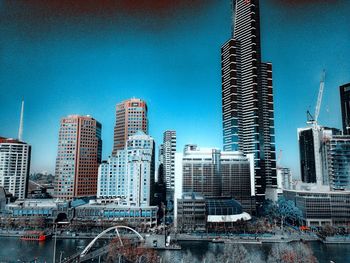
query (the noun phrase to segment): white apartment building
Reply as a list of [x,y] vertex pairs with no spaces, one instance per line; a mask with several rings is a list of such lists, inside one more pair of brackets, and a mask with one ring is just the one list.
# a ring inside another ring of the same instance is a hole
[[31,146],[24,142],[15,139],[11,139],[0,137],[0,187],[2,187],[8,192],[12,194],[19,199],[24,199],[27,194],[27,186],[29,178],[31,150]]
[[98,177],[98,198],[111,199],[121,199],[125,201],[124,203],[130,206],[142,207],[143,206],[149,206],[152,202],[154,180],[155,162],[155,150],[153,138],[141,131],[139,131],[134,135],[129,137],[125,149],[117,151],[116,156],[109,158],[107,162],[102,163],[99,168]]

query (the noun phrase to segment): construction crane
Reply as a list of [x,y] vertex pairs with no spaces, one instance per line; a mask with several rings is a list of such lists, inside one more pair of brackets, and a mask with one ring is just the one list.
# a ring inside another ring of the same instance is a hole
[[321,78],[319,91],[314,116],[308,111],[307,112],[307,124],[311,124],[312,126],[311,128],[313,136],[314,151],[315,161],[315,165],[316,181],[317,185],[321,185],[323,181],[323,175],[321,147],[322,135],[323,137],[321,130],[322,130],[321,126],[319,126],[318,122],[321,106],[325,84],[325,72],[323,69],[323,73]]
[[307,124],[311,124],[315,126],[315,127],[318,126],[318,119],[320,112],[322,102],[323,94],[325,83],[325,70],[323,70],[323,73],[321,78],[319,90],[317,102],[314,115],[313,117],[309,110],[308,112],[307,110]]

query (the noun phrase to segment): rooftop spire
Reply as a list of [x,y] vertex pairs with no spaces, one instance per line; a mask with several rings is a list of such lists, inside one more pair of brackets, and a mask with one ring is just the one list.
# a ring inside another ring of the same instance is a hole
[[23,123],[24,107],[24,99],[22,99],[21,108],[20,120],[18,134],[18,140],[21,141],[22,141],[23,129]]

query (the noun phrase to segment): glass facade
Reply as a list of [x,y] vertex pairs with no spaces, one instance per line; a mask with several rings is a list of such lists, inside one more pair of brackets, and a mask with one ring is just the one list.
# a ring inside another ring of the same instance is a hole
[[223,139],[223,147],[225,151],[235,151],[239,150],[247,154],[254,154],[255,162],[255,187],[257,202],[260,203],[264,201],[265,197],[266,188],[277,188],[275,143],[274,134],[274,115],[273,98],[272,75],[272,65],[269,63],[261,63],[260,36],[260,25],[259,0],[253,0],[249,1],[241,0],[235,0],[233,3],[234,20],[232,36],[221,48],[222,92]]
[[329,175],[331,190],[346,190],[350,191],[350,136],[333,136],[328,142],[327,140],[328,158]]
[[341,105],[342,117],[343,130],[344,134],[349,135],[350,135],[350,83],[340,86],[340,100]]

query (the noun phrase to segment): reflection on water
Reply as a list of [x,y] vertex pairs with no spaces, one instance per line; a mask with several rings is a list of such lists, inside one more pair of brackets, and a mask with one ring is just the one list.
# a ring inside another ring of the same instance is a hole
[[[29,261],[37,258],[39,262],[51,262],[53,255],[53,240],[49,239],[44,242],[26,241],[19,240],[18,238],[8,238],[0,237],[0,262],[17,262],[17,260],[24,261]],[[318,259],[320,263],[329,263],[331,260],[337,263],[347,262],[350,257],[350,245],[334,244],[336,245],[327,245],[317,242],[311,242],[310,245],[315,255]],[[179,262],[183,254],[189,251],[200,259],[208,250],[214,253],[220,253],[222,250],[224,245],[222,244],[206,242],[182,242],[183,251],[164,251],[160,252],[160,255],[171,255],[175,262]],[[61,254],[63,258],[82,250],[89,242],[91,240],[79,239],[70,239],[62,240],[58,239],[57,242],[56,257],[58,260]],[[251,244],[244,247],[251,253],[260,253],[262,258],[266,258],[273,244],[256,245]]]

